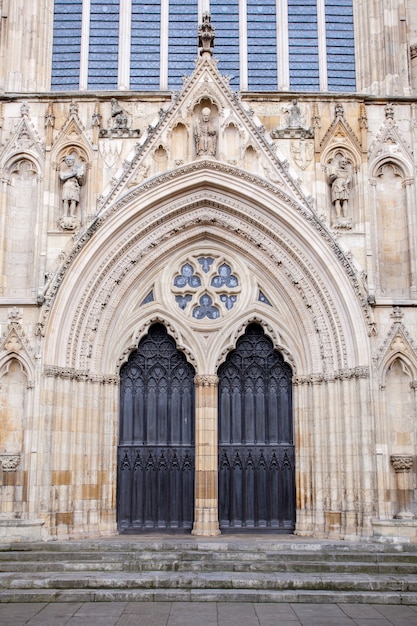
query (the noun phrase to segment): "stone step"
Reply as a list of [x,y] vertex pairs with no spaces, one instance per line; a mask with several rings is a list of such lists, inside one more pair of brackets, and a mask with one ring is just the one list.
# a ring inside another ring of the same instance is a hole
[[93,590],[64,590],[51,588],[47,590],[34,590],[0,591],[0,602],[40,602],[44,603],[57,602],[168,602],[252,602],[297,603],[311,603],[394,604],[417,605],[417,593],[385,591],[357,591],[299,590],[254,590],[194,589],[187,590],[177,589],[160,589],[152,590],[134,589],[122,590],[102,589],[98,588]]
[[240,552],[253,555],[258,554],[297,553],[304,555],[318,553],[322,556],[328,554],[332,556],[354,555],[360,559],[361,555],[382,554],[387,556],[399,554],[412,557],[417,557],[417,544],[397,544],[373,542],[321,541],[310,540],[280,539],[286,535],[276,537],[272,540],[259,539],[259,537],[248,537],[244,540],[229,540],[224,538],[211,540],[185,539],[179,538],[155,540],[151,538],[146,540],[146,534],[142,539],[102,540],[80,540],[66,541],[6,543],[0,544],[0,558],[3,553],[33,553],[46,552],[50,554],[57,552],[72,553],[107,553],[118,552],[127,554],[145,552],[169,553],[173,551],[187,553],[201,553],[218,554],[232,552],[236,554]]
[[378,574],[372,575],[360,573],[347,574],[333,573],[285,573],[215,572],[204,573],[192,572],[156,572],[73,572],[39,572],[34,576],[12,572],[0,574],[0,591],[9,590],[64,589],[179,589],[187,590],[196,589],[223,589],[292,590],[296,589],[338,591],[388,591],[417,593],[417,575],[386,575]]
[[408,602],[417,605],[417,552],[414,545],[354,544],[346,542],[315,542],[255,539],[198,541],[176,538],[141,540],[73,541],[30,544],[12,544],[0,546],[0,602],[22,602],[138,600],[160,600],[238,601],[303,602],[325,601],[332,602],[386,602],[389,597],[392,603]]
[[49,572],[121,571],[138,572],[152,571],[203,572],[264,572],[323,573],[327,572],[342,573],[393,574],[417,574],[417,563],[388,563],[381,562],[373,563],[346,561],[341,562],[319,561],[294,562],[288,561],[224,561],[184,561],[174,558],[170,560],[154,558],[150,560],[141,560],[137,559],[125,561],[121,560],[107,561],[78,560],[74,559],[66,561],[5,561],[0,563],[0,573]]
[[281,551],[277,552],[265,551],[249,551],[243,552],[231,550],[225,551],[211,550],[186,550],[178,549],[174,546],[169,550],[160,551],[152,550],[108,551],[104,545],[101,554],[95,550],[78,549],[75,545],[73,549],[59,552],[33,549],[25,551],[18,549],[0,551],[0,568],[4,562],[18,562],[22,560],[22,553],[24,553],[24,560],[37,562],[42,561],[57,562],[68,561],[88,561],[113,563],[120,562],[132,562],[143,563],[147,561],[181,562],[219,562],[227,565],[229,561],[247,563],[263,562],[288,563],[326,562],[353,563],[402,563],[417,564],[417,553],[411,552],[368,552],[364,550],[360,553],[352,552],[331,552]]

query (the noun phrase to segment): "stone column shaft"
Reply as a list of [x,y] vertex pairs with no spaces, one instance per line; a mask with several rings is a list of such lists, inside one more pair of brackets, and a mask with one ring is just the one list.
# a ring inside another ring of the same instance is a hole
[[196,439],[195,462],[196,466],[195,485],[195,520],[192,535],[213,536],[220,534],[218,519],[218,377],[214,375],[197,375],[195,379],[196,389]]

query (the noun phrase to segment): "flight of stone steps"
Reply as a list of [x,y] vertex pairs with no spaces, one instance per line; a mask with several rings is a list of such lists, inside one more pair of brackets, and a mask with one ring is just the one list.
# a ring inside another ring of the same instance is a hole
[[139,539],[130,538],[34,543],[0,544],[0,602],[174,601],[271,602],[335,602],[417,604],[417,546],[410,544],[359,543],[306,540],[294,538],[222,537],[213,539],[143,536]]

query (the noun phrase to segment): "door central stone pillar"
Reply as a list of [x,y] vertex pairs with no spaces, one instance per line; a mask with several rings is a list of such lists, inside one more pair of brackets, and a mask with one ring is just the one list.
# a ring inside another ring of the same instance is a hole
[[194,379],[196,387],[196,435],[195,458],[196,471],[195,478],[195,518],[192,534],[202,536],[214,536],[220,534],[218,518],[218,377],[214,375],[196,375]]

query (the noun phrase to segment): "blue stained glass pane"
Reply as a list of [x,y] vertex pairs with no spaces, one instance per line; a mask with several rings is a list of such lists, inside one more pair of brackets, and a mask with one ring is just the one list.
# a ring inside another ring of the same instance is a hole
[[356,89],[355,72],[355,59],[352,0],[325,0],[326,22],[326,35],[328,78],[328,85],[329,91],[353,91]]
[[169,89],[179,89],[182,85],[182,76],[191,74],[195,66],[195,62],[198,52],[198,0],[170,0],[169,5],[169,32],[168,55],[168,65]]
[[88,87],[96,89],[116,89],[118,81],[118,48],[119,26],[119,0],[108,0],[105,2],[98,0],[90,0],[90,25],[89,56]]
[[218,67],[221,72],[230,76],[230,83],[232,87],[239,88],[240,83],[239,76],[239,7],[238,0],[229,0],[226,5],[223,0],[211,0],[210,4],[211,20],[215,28],[215,37],[214,54],[218,61]]
[[52,64],[51,87],[53,90],[64,89],[79,89],[79,83],[80,54],[81,40],[82,0],[55,0],[54,7],[53,44]]
[[310,91],[319,89],[319,70],[318,47],[317,14],[317,4],[316,0],[288,0],[288,19],[289,27],[288,31],[289,41],[289,57],[290,83],[291,89],[297,89]]
[[248,0],[247,5],[248,63],[248,86],[250,90],[263,91],[277,90],[277,56],[276,33],[276,4],[275,0]]

